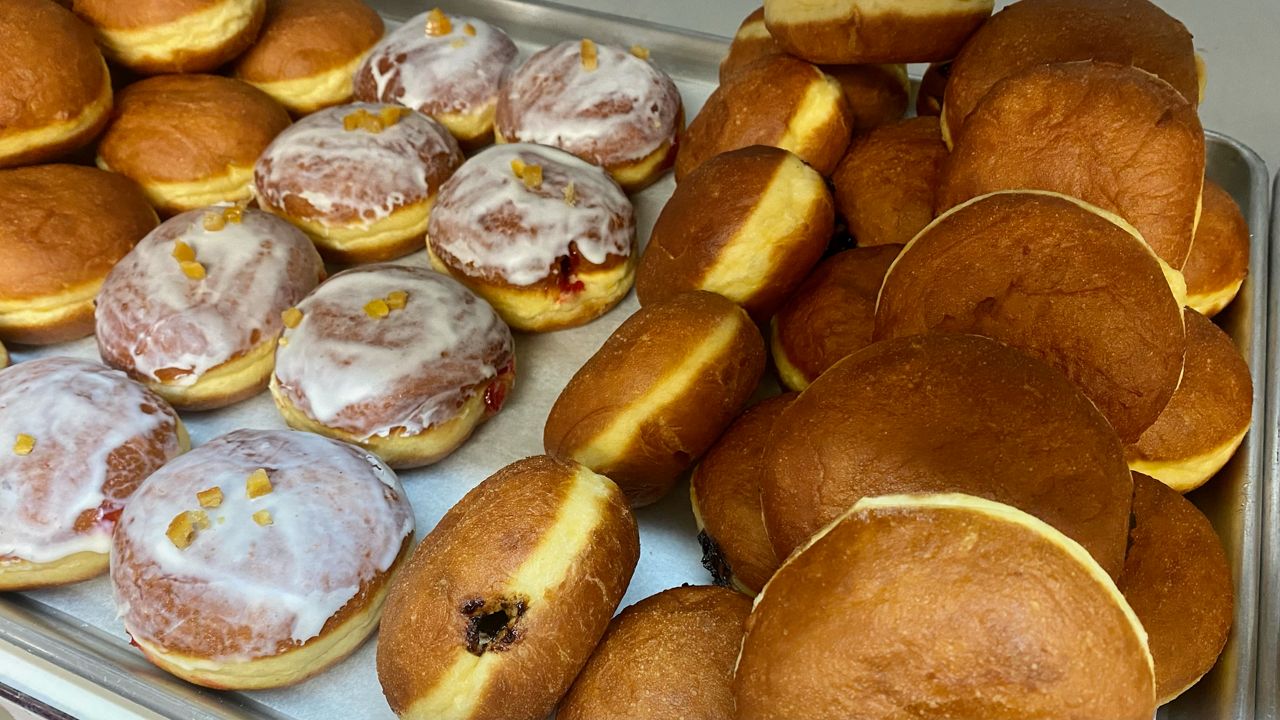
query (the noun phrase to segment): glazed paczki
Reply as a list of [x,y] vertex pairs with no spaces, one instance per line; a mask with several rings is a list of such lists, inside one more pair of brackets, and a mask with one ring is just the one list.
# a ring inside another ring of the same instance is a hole
[[969,37],[991,14],[994,4],[993,0],[932,0],[928,2],[890,3],[879,0],[827,0],[818,4],[807,0],[764,0],[764,17],[767,28],[780,45],[793,55],[816,63],[897,63],[942,61],[953,58]]
[[235,58],[253,43],[263,22],[269,0],[129,0],[72,0],[73,11],[94,28],[100,45],[109,59],[135,72],[150,75],[168,73],[195,73],[211,71]]

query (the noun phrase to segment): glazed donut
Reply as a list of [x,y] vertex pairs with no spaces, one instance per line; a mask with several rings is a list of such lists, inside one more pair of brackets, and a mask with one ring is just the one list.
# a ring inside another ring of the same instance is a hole
[[674,160],[677,138],[684,124],[682,100],[673,80],[649,60],[649,51],[636,45],[629,51],[585,39],[580,42],[566,41],[539,51],[502,79],[496,108],[495,139],[499,142],[529,142],[557,147],[606,169],[626,191],[643,189],[667,170]]
[[262,25],[268,0],[127,0],[72,0],[73,11],[96,29],[98,41],[109,59],[137,73],[152,75],[167,73],[196,73],[214,70],[244,52],[254,41]]
[[265,389],[272,371],[277,340],[283,329],[282,313],[302,300],[325,276],[322,262],[308,238],[287,222],[262,211],[233,208],[214,208],[177,215],[149,234],[111,270],[96,300],[96,339],[103,361],[145,384],[179,409],[207,410],[239,402]]
[[552,455],[576,460],[617,482],[634,508],[652,503],[667,495],[683,472],[713,444],[746,404],[763,375],[766,351],[758,330],[744,310],[718,295],[698,290],[643,307],[623,323],[574,375],[552,406],[544,430],[544,448]]
[[350,101],[353,95],[353,74],[366,55],[383,36],[384,25],[380,16],[361,0],[268,0],[266,18],[257,42],[235,62],[232,72],[235,77],[256,87],[274,98],[292,113],[300,115]]
[[952,69],[952,62],[932,63],[926,68],[917,90],[916,111],[917,116],[941,116],[944,96]]
[[1212,317],[1221,311],[1235,299],[1248,273],[1251,238],[1249,226],[1234,199],[1217,183],[1206,179],[1203,188],[1202,209],[1194,240],[1182,271],[1187,284],[1189,306],[1207,317]]
[[0,526],[0,591],[32,589],[84,580],[107,571],[111,535],[124,505],[145,477],[190,446],[179,416],[159,397],[123,374],[95,363],[60,357],[30,360],[0,371],[0,511],[6,519]]
[[815,63],[902,63],[942,61],[953,58],[973,32],[990,16],[994,5],[993,0],[932,0],[928,2],[883,2],[879,0],[827,0],[818,4],[807,0],[764,0],[764,17],[767,28],[780,45],[795,56]]
[[677,720],[694,717],[704,720],[731,720],[735,717],[731,689],[733,671],[751,603],[746,597],[719,587],[685,586],[666,590],[628,607],[610,623],[608,630],[556,712],[556,720],[627,720],[642,717],[652,720]]
[[513,41],[499,28],[473,17],[446,14],[436,9],[410,19],[380,42],[357,69],[354,80],[356,99],[367,102],[398,103],[430,116],[446,127],[464,147],[479,147],[492,139],[500,80],[516,61],[517,49]]
[[208,442],[151,475],[137,490],[121,518],[111,545],[111,576],[118,613],[134,644],[157,666],[189,682],[218,689],[262,689],[296,683],[329,667],[351,653],[376,628],[390,579],[410,550],[414,526],[413,511],[395,474],[373,457],[353,447],[311,434],[286,431],[237,430]]
[[1205,139],[1195,107],[1160,79],[1134,67],[1085,62],[1036,67],[1009,77],[996,84],[966,122],[963,133],[955,140],[938,195],[938,213],[973,197],[998,190],[1035,189],[1062,193],[1089,202],[1130,222],[1161,258],[1174,268],[1182,268],[1190,249],[1200,208],[1200,197],[1205,165]]
[[309,234],[326,260],[348,264],[380,261],[401,257],[421,247],[438,189],[465,160],[457,143],[441,125],[420,113],[393,105],[357,103],[325,109],[304,118],[274,139],[257,161],[253,177],[259,206],[287,219]]
[[1066,196],[1018,190],[982,196],[957,207],[938,218],[906,246],[888,272],[879,294],[873,338],[879,340],[927,332],[976,333],[1010,344],[1056,367],[1081,388],[1128,444],[1135,441],[1152,424],[1168,402],[1182,374],[1185,339],[1181,309],[1185,292],[1180,275],[1156,256],[1133,227],[1103,210]]
[[138,182],[160,214],[167,216],[220,203],[247,202],[252,196],[253,164],[272,139],[290,124],[288,113],[268,95],[238,80],[209,75],[169,75],[150,78],[129,86],[120,93],[112,122],[99,143],[96,161],[100,168],[118,172]]
[[1155,711],[1154,677],[1145,630],[1107,573],[1077,543],[1045,523],[1012,507],[965,495],[903,495],[863,499],[787,561],[758,598],[748,622],[734,681],[736,719],[775,720],[803,717],[930,717],[1065,720],[1151,720]]
[[390,708],[403,719],[542,720],[549,716],[595,648],[628,585],[640,553],[636,522],[616,484],[580,466],[541,456],[518,461],[487,478],[455,505],[424,539],[393,584],[378,638],[377,673]]
[[792,295],[773,318],[770,327],[770,349],[779,378],[784,386],[795,391],[802,391],[839,360],[871,344],[874,329],[876,301],[884,276],[902,249],[900,245],[882,245],[843,251],[823,261]]
[[93,333],[93,300],[112,266],[159,222],[138,186],[126,178],[91,168],[71,165],[46,165],[0,171],[0,339],[23,344],[48,344],[80,338]]
[[753,146],[722,154],[703,163],[677,186],[654,225],[636,276],[637,297],[643,306],[692,290],[705,290],[719,294],[739,304],[757,319],[766,319],[807,275],[825,251],[834,229],[834,204],[824,178],[793,153],[769,146]]
[[360,267],[333,276],[287,314],[270,388],[279,409],[289,426],[330,436],[374,451],[393,467],[414,467],[436,462],[460,446],[480,423],[501,409],[516,377],[513,341],[510,331],[488,304],[448,277],[423,268],[383,264]]
[[65,9],[48,0],[0,0],[0,86],[6,89],[0,96],[0,168],[46,161],[86,145],[103,129],[109,119],[113,98],[111,81],[106,64],[94,41],[92,32]]
[[764,467],[765,450],[771,439],[774,422],[796,397],[793,392],[763,400],[740,415],[702,459],[691,475],[690,500],[703,551],[703,564],[711,573],[716,584],[731,587],[749,595],[757,594],[781,564],[769,539],[763,522],[760,491]]
[[721,153],[757,144],[780,147],[793,152],[824,176],[830,175],[847,148],[852,133],[853,111],[839,82],[816,67],[783,54],[756,61],[730,76],[712,93],[681,139],[681,148],[675,164],[675,180],[681,181],[702,163]]

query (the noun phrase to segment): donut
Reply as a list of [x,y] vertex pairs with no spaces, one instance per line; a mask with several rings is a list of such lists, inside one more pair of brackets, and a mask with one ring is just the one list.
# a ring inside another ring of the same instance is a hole
[[541,456],[517,461],[484,480],[446,513],[437,526],[426,536],[392,586],[378,638],[377,673],[390,708],[401,718],[540,720],[549,716],[595,648],[625,591],[639,557],[638,526],[616,484],[576,464]]
[[1251,238],[1249,227],[1237,203],[1221,186],[1207,178],[1204,183],[1201,212],[1193,243],[1182,271],[1187,284],[1189,306],[1207,317],[1213,317],[1233,301],[1239,291],[1248,272]]
[[233,76],[267,93],[295,115],[304,115],[320,109],[350,101],[353,95],[353,73],[383,35],[384,25],[380,16],[362,0],[268,0],[265,21],[256,43],[236,60],[232,68]]
[[3,369],[9,365],[10,358],[6,349],[2,343],[0,343],[0,369]]
[[680,150],[675,163],[675,177],[678,183],[704,162],[722,153],[757,144],[779,147],[793,152],[824,176],[830,175],[846,150],[852,133],[853,111],[839,82],[814,66],[783,54],[757,60],[729,77],[715,89],[682,137]]
[[355,71],[354,85],[357,99],[367,102],[398,103],[432,117],[445,126],[464,147],[478,147],[491,141],[501,78],[514,64],[517,57],[517,46],[501,29],[474,17],[444,14],[438,8],[408,20],[379,43]]
[[366,448],[394,467],[415,467],[439,461],[461,445],[481,422],[500,411],[515,380],[513,339],[508,328],[485,302],[448,277],[422,268],[382,264],[351,269],[333,276],[286,314],[270,388],[280,412],[291,427],[323,434]]
[[762,720],[804,717],[927,717],[1065,720],[1149,720],[1155,713],[1154,677],[1145,630],[1107,573],[1072,539],[1032,516],[1006,505],[963,494],[885,496],[861,500],[786,562],[758,598],[748,621],[734,680],[736,719]]
[[793,392],[763,400],[739,416],[696,466],[691,477],[690,500],[703,551],[703,562],[717,584],[731,587],[749,595],[757,594],[781,564],[763,524],[760,489],[764,468],[765,450],[771,439],[774,422],[796,397]]
[[785,387],[797,391],[803,390],[839,360],[871,344],[874,327],[876,301],[884,276],[903,247],[896,245],[880,245],[843,251],[823,261],[794,293],[774,316],[770,325],[770,350],[780,379]]
[[962,134],[955,141],[938,194],[939,213],[971,198],[997,190],[1034,189],[1058,192],[1082,199],[1129,221],[1162,259],[1174,268],[1182,268],[1190,249],[1198,216],[1205,163],[1205,140],[1196,109],[1165,82],[1141,70],[1126,66],[1081,62],[1031,68],[998,82],[967,120]]
[[907,243],[932,220],[948,152],[941,138],[937,118],[927,116],[908,119],[878,127],[854,140],[832,177],[837,206],[859,246]]
[[1227,641],[1233,622],[1234,591],[1231,571],[1223,546],[1209,521],[1197,507],[1164,484],[1139,473],[1134,473],[1133,527],[1123,575],[1117,584],[1149,635],[1149,643],[1154,662],[1157,701],[1165,705],[1191,687],[1214,666]]
[[1056,367],[1081,388],[1128,444],[1134,442],[1153,423],[1169,401],[1182,373],[1185,339],[1181,309],[1185,293],[1180,275],[1158,259],[1134,228],[1113,215],[1071,197],[1019,190],[982,196],[957,207],[938,218],[906,246],[886,275],[878,300],[873,338],[878,340],[927,332],[976,333],[1010,344]]
[[121,517],[111,545],[111,578],[118,614],[134,645],[155,665],[189,682],[218,689],[263,689],[296,683],[333,665],[356,649],[376,628],[391,579],[408,554],[414,529],[414,514],[396,475],[378,460],[357,448],[311,434],[286,431],[238,430],[212,440],[155,472],[139,487]]
[[64,8],[49,0],[0,0],[0,86],[6,89],[0,96],[0,168],[46,161],[83,147],[99,134],[109,119],[113,100],[111,81],[106,64],[94,41],[92,32]]
[[1002,79],[1038,65],[1090,60],[1131,65],[1163,79],[1194,106],[1201,97],[1192,36],[1183,25],[1149,0],[1022,0],[1005,7],[977,30],[956,57],[948,80],[943,120],[944,135],[954,139],[987,93]]
[[642,306],[692,290],[713,291],[739,304],[757,319],[766,319],[814,267],[826,249],[834,229],[834,204],[823,177],[796,155],[778,148],[758,145],[724,153],[703,163],[678,185],[654,225],[637,273],[636,292]]
[[634,281],[637,258],[635,213],[631,201],[607,172],[566,152],[546,146],[518,143],[492,147],[472,157],[441,188],[428,226],[427,247],[434,268],[451,275],[491,303],[511,328],[539,332],[581,325],[604,314],[626,296]]
[[120,373],[95,363],[61,357],[51,357],[24,362],[0,371],[0,510],[6,521],[0,525],[0,591],[32,589],[75,582],[106,572],[111,537],[124,505],[145,477],[190,446],[179,416],[159,397]]
[[639,46],[626,50],[585,39],[579,42],[567,41],[541,50],[504,77],[499,88],[494,127],[496,142],[529,142],[557,147],[606,169],[625,190],[637,191],[652,183],[672,165],[684,117],[681,97],[672,79],[649,60],[649,50]]
[[769,32],[786,51],[802,59],[817,63],[902,63],[942,61],[954,58],[971,34],[990,16],[994,5],[993,0],[933,0],[929,2],[897,3],[874,0],[828,0],[819,4],[806,0],[764,0],[764,19]]
[[941,116],[945,92],[951,72],[952,62],[930,63],[924,73],[917,90],[916,109],[917,116]]
[[617,482],[634,508],[653,503],[668,494],[682,473],[707,450],[744,407],[763,375],[766,351],[758,330],[745,311],[719,295],[697,290],[643,307],[623,323],[571,378],[554,403],[544,427],[544,447],[549,454],[579,462]]
[[84,337],[94,332],[93,300],[112,266],[159,222],[139,187],[127,178],[91,168],[69,165],[47,165],[0,170],[0,340],[26,344],[50,344]]
[[731,689],[733,673],[745,622],[752,606],[748,598],[719,587],[685,586],[666,590],[627,608],[610,623],[608,630],[556,712],[557,720],[629,720],[640,716],[652,720],[677,720],[694,717],[704,720],[731,720],[735,717]]
[[393,105],[358,103],[325,109],[305,117],[275,138],[257,160],[252,179],[259,206],[289,220],[309,234],[326,260],[347,264],[381,261],[400,257],[421,248],[431,210],[440,187],[465,160],[456,141],[439,123],[417,112]]
[[113,118],[98,147],[96,162],[100,168],[121,173],[139,183],[153,205],[165,216],[220,203],[247,202],[252,196],[253,164],[272,139],[290,124],[288,113],[267,94],[239,80],[209,75],[169,75],[150,78],[128,86],[119,95]]
[[176,215],[149,234],[112,269],[96,299],[96,340],[104,362],[129,374],[180,409],[205,410],[226,406],[252,396],[265,389],[272,371],[277,341],[284,327],[281,313],[300,302],[324,277],[324,266],[308,238],[290,224],[261,210],[215,208]]
[[1230,460],[1251,426],[1253,391],[1250,369],[1229,335],[1204,316],[1189,308],[1185,310],[1186,344],[1185,366],[1180,384],[1158,418],[1126,452],[1131,469],[1160,480],[1178,492],[1188,492],[1202,486]]
[[268,0],[127,0],[73,0],[72,9],[78,16],[94,28],[99,43],[110,60],[137,73],[152,75],[167,73],[197,73],[211,71],[234,59],[252,45],[262,25]]

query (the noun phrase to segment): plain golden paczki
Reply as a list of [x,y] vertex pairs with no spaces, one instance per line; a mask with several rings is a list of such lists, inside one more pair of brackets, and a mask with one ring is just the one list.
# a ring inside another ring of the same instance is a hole
[[1217,183],[1206,179],[1203,190],[1202,209],[1194,241],[1182,271],[1187,285],[1187,305],[1208,317],[1213,317],[1229,305],[1239,292],[1248,273],[1251,240],[1249,226],[1235,200]]
[[933,0],[929,2],[887,3],[880,0],[830,0],[818,3],[807,0],[764,0],[764,18],[769,31],[788,52],[812,62],[835,63],[931,62],[952,59],[965,41],[990,15],[994,5],[993,0]]
[[93,27],[107,57],[114,62],[140,74],[193,73],[212,71],[238,56],[254,42],[266,14],[267,0],[131,0],[124,2],[113,0],[72,0],[72,10]]

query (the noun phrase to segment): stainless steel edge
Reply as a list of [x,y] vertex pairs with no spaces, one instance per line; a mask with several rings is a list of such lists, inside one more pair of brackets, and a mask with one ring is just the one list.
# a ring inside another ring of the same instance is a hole
[[[1273,352],[1267,360],[1266,391],[1267,404],[1263,428],[1266,438],[1267,483],[1263,511],[1263,561],[1261,571],[1261,610],[1258,628],[1257,715],[1264,720],[1277,720],[1280,716],[1280,536],[1280,462],[1280,382],[1280,353]],[[1280,176],[1277,176],[1271,211],[1271,233],[1263,242],[1280,243]],[[1272,312],[1268,324],[1268,345],[1273,349],[1280,340],[1280,313]],[[1273,253],[1270,259],[1270,274],[1273,281],[1280,277],[1280,253]]]

